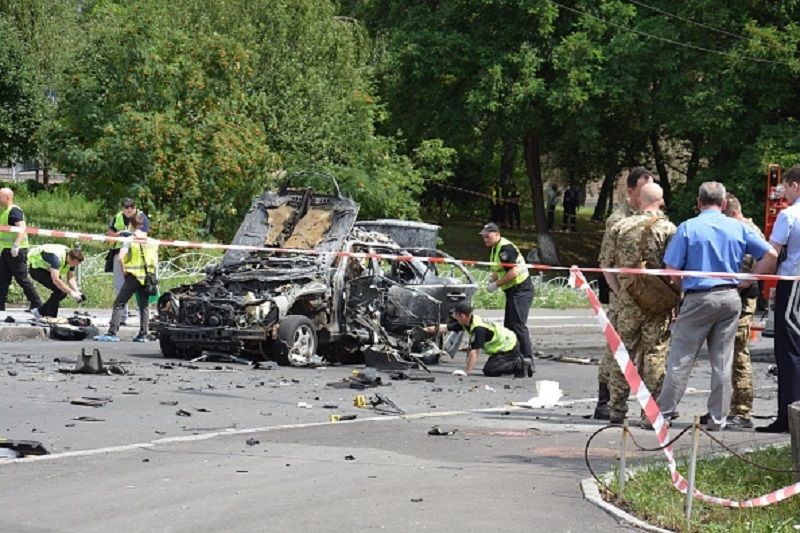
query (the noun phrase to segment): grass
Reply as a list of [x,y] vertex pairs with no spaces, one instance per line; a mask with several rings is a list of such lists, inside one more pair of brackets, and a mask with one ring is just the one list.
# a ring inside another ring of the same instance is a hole
[[[728,509],[694,500],[692,518],[692,531],[713,532],[772,532],[795,531],[800,527],[800,498],[794,497],[777,504],[761,508],[747,509]],[[671,529],[684,530],[684,508],[685,496],[672,487],[667,468],[662,459],[637,471],[635,475],[626,485],[624,504],[628,511],[652,524]],[[712,457],[698,460],[696,479],[697,488],[707,494],[739,500],[763,495],[793,483],[791,474],[766,471],[747,464],[733,457]],[[783,469],[792,469],[791,449],[787,446],[765,448],[746,455],[750,460],[763,465]],[[679,461],[679,470],[684,474],[688,471],[686,459]],[[617,487],[615,480],[610,487]]]
[[[589,308],[589,301],[584,294],[568,286],[568,277],[562,276],[548,278],[542,275],[533,274],[534,298],[531,308],[565,309],[574,308]],[[472,268],[471,272],[479,287],[473,298],[473,306],[480,309],[503,309],[505,305],[505,297],[501,290],[490,294],[485,288],[490,272],[484,268]]]

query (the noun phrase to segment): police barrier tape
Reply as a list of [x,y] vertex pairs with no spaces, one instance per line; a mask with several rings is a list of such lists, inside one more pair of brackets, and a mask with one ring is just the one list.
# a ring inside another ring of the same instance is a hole
[[[189,248],[271,252],[276,253],[316,255],[333,255],[341,257],[348,257],[398,261],[417,261],[441,264],[458,264],[466,266],[509,267],[520,266],[515,263],[508,263],[461,259],[446,257],[405,255],[339,251],[335,252],[310,249],[299,249],[246,245],[210,243],[180,240],[126,237],[117,237],[99,234],[49,229],[28,226],[21,228],[16,226],[0,225],[0,232],[23,233],[40,236],[101,242],[117,242],[128,243],[133,242],[158,246],[166,246],[182,248]],[[691,271],[664,269],[589,267],[579,267],[582,272],[627,274],[628,275],[649,275],[698,277],[749,280],[800,281],[800,275],[788,276],[784,275]],[[571,267],[532,263],[522,265],[531,270],[544,271],[571,271]]]
[[[585,291],[592,308],[615,359],[637,399],[654,430],[667,459],[673,485],[676,489],[685,494],[688,489],[688,484],[685,478],[678,472],[673,449],[669,442],[669,429],[658,405],[645,385],[618,334],[609,321],[597,297],[579,268],[573,265],[570,272],[570,284],[577,289]],[[705,502],[733,508],[748,508],[766,506],[779,502],[800,493],[800,482],[759,497],[739,501],[707,495],[696,489],[694,491],[694,497]]]

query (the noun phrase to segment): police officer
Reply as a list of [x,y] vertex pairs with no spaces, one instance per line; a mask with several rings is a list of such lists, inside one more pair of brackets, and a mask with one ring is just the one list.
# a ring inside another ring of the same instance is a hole
[[[42,302],[28,274],[27,259],[29,244],[27,234],[23,232],[0,232],[0,310],[5,310],[9,288],[12,278],[17,281],[29,302],[32,309],[40,307]],[[0,225],[7,226],[15,226],[24,230],[26,226],[22,209],[13,203],[14,192],[9,188],[0,188]]]
[[[665,375],[665,363],[668,349],[671,309],[658,313],[651,313],[639,306],[630,293],[630,276],[605,272],[605,276],[617,299],[617,310],[615,327],[620,337],[645,384],[655,397],[659,392]],[[663,205],[663,190],[658,184],[650,183],[642,187],[639,201],[641,210],[619,221],[611,230],[608,243],[614,251],[610,261],[601,262],[602,267],[619,267],[638,268],[643,260],[648,268],[663,268],[662,257],[669,241],[677,229],[660,209]],[[608,378],[610,418],[611,423],[622,423],[627,412],[627,404],[630,388],[619,366],[615,364],[609,371]]]
[[[731,398],[730,411],[726,425],[726,429],[749,429],[753,427],[751,415],[754,394],[750,353],[748,345],[752,323],[752,319],[755,313],[758,295],[758,284],[754,283],[751,287],[740,292],[742,307],[736,333],[732,370],[732,383],[733,389]],[[763,240],[764,234],[752,220],[743,216],[740,201],[732,194],[727,195],[727,205],[722,209],[725,215],[737,220],[748,227]],[[755,261],[751,255],[746,254],[742,267],[742,272],[750,272]]]
[[494,292],[499,288],[504,291],[506,300],[505,305],[504,326],[516,334],[521,352],[524,357],[532,362],[532,348],[527,323],[529,313],[533,298],[533,285],[524,258],[517,247],[509,240],[501,236],[498,225],[490,222],[484,226],[480,233],[483,239],[484,244],[491,249],[490,258],[492,272],[487,287],[488,292]]
[[[157,268],[157,248],[153,245],[131,242],[123,245],[117,257],[124,277],[124,282],[114,302],[111,321],[107,334],[95,336],[95,340],[103,342],[116,342],[120,340],[117,335],[123,314],[124,306],[135,293],[137,299],[140,320],[138,335],[132,340],[136,342],[147,342],[147,337],[149,321],[149,313],[148,304],[149,296],[146,289],[146,274],[155,273]],[[131,222],[134,237],[145,238],[146,234],[138,229],[144,224],[144,215],[140,213],[135,216]]]
[[[56,244],[45,244],[31,247],[29,257],[30,275],[36,281],[52,291],[47,301],[40,307],[32,310],[33,315],[38,319],[45,317],[57,317],[60,302],[69,295],[77,302],[82,302],[84,298],[80,291],[75,274],[75,269],[84,259],[83,252],[78,248],[70,249],[66,245]],[[62,278],[67,278],[65,282]]]
[[[626,201],[609,216],[606,222],[598,263],[610,263],[613,259],[613,248],[610,243],[611,229],[624,218],[631,216],[637,212],[640,192],[643,186],[653,182],[653,175],[645,168],[640,166],[632,169],[626,178],[627,194]],[[608,385],[609,374],[616,365],[613,354],[607,347],[598,369],[598,402],[593,417],[597,419],[609,419],[610,414],[608,404],[610,396]],[[616,327],[617,301],[612,291],[609,297],[609,303],[607,315],[612,326]]]
[[504,375],[512,375],[516,377],[533,376],[533,371],[531,363],[523,358],[518,348],[516,335],[506,327],[486,321],[474,314],[471,306],[462,302],[455,306],[452,313],[456,321],[436,326],[429,326],[423,329],[428,333],[466,330],[470,336],[470,347],[464,372],[456,370],[453,375],[470,375],[476,364],[479,350],[483,349],[489,356],[483,370],[484,376],[493,377]]
[[[135,201],[131,198],[126,198],[122,200],[121,209],[110,221],[107,231],[107,235],[115,237],[128,236],[132,234],[131,222],[135,216],[142,215],[144,221],[139,230],[145,237],[149,230],[149,219],[143,212],[137,209]],[[119,252],[122,246],[122,242],[115,242],[109,252],[106,262],[106,272],[113,272],[113,279],[115,295],[118,296],[124,282],[124,276],[121,270],[121,266],[120,262],[116,260]],[[123,307],[122,325],[125,324],[128,314],[127,304]]]

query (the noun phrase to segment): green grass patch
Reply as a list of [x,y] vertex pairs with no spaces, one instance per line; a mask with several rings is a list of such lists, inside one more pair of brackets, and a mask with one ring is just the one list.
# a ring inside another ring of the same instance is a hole
[[[662,459],[637,471],[634,477],[626,483],[623,506],[630,512],[648,522],[661,527],[683,531],[685,523],[684,512],[685,496],[672,487],[668,470]],[[763,495],[793,483],[791,474],[766,471],[747,464],[733,457],[713,457],[697,460],[696,487],[706,494],[737,500],[742,500]],[[761,508],[747,509],[728,509],[694,500],[692,518],[692,531],[713,532],[773,532],[796,531],[800,524],[800,498],[794,497],[777,504]],[[775,468],[792,469],[791,449],[787,446],[765,448],[746,455],[756,463]],[[688,471],[686,458],[678,461],[680,471],[685,475]],[[616,487],[616,481],[612,481],[611,488]]]
[[[578,291],[568,286],[568,278],[564,276],[550,277],[534,274],[532,278],[534,287],[534,298],[531,308],[565,309],[576,308],[589,308],[588,299],[583,292]],[[471,268],[471,272],[479,287],[473,299],[473,307],[481,309],[505,309],[505,297],[502,291],[498,290],[493,293],[488,292],[485,288],[490,274],[487,268]]]

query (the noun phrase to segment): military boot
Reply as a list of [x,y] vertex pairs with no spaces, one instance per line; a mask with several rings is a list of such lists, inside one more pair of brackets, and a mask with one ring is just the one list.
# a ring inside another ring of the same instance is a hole
[[610,414],[608,404],[610,397],[608,386],[604,383],[600,383],[598,391],[598,401],[593,416],[594,419],[603,420],[609,420]]

